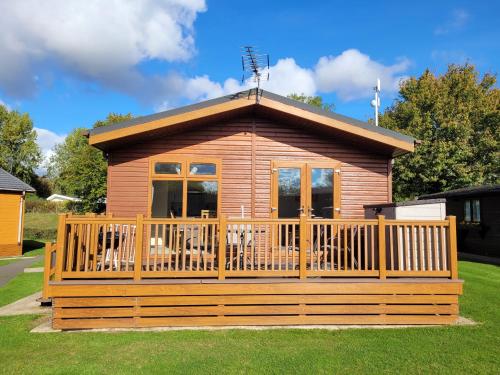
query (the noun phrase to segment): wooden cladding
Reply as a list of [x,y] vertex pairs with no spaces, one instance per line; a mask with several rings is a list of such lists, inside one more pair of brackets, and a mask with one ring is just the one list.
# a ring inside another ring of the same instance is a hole
[[450,324],[456,322],[458,315],[458,295],[462,293],[462,283],[458,281],[408,281],[386,281],[374,280],[367,282],[310,280],[306,282],[294,280],[265,280],[265,284],[250,278],[236,282],[195,280],[180,284],[165,283],[152,285],[146,282],[139,283],[107,284],[90,284],[54,285],[53,328],[60,329],[179,326],[282,325],[338,324]]
[[[220,161],[220,185],[219,214],[225,214],[229,217],[240,216],[242,205],[250,217],[266,219],[271,217],[271,162],[276,161],[319,163],[328,163],[339,165],[341,181],[338,206],[342,209],[341,218],[364,218],[363,204],[387,203],[389,191],[388,169],[389,157],[378,154],[366,147],[342,142],[328,134],[322,134],[265,118],[250,117],[215,122],[187,130],[174,136],[167,136],[109,151],[107,207],[108,212],[125,217],[135,216],[138,212],[148,216],[150,204],[147,200],[151,192],[150,179],[170,177],[154,173],[154,162],[174,162],[183,163],[188,160],[210,163]],[[183,173],[187,173],[189,166],[184,165]]]
[[380,277],[436,277],[457,278],[456,237],[456,226],[454,217],[439,221],[416,221],[386,220],[382,215],[375,220],[310,219],[303,215],[298,219],[227,219],[224,215],[219,218],[181,219],[156,219],[144,218],[140,215],[133,219],[104,216],[98,217],[61,215],[56,250],[55,280],[69,279],[152,278],[201,277],[221,279],[235,277]]

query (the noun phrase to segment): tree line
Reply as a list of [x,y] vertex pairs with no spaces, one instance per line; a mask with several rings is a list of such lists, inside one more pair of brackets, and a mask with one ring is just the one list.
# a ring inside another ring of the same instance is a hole
[[[420,77],[412,77],[401,83],[397,99],[380,115],[379,122],[381,126],[412,136],[419,141],[415,152],[396,158],[393,169],[393,191],[395,200],[412,199],[420,195],[474,185],[500,183],[500,152],[499,148],[500,128],[500,92],[495,75],[487,73],[481,76],[472,64],[450,65],[444,74],[437,75],[427,69]],[[42,178],[35,173],[42,160],[40,149],[37,144],[33,123],[28,114],[11,111],[0,105],[0,167],[47,194],[51,191],[82,198],[77,210],[95,212],[101,210],[106,193],[106,177],[107,161],[102,152],[89,145],[83,128],[74,129],[66,138],[64,142],[55,146],[53,155],[48,162],[46,178]],[[308,96],[301,94],[290,94],[290,98],[331,111],[335,105],[323,101],[320,96]],[[93,129],[133,118],[131,114],[110,113],[105,119],[94,124]]]

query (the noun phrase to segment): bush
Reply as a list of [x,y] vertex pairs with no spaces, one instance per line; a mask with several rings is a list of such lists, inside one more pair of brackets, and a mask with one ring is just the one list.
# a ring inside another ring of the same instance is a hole
[[29,228],[25,228],[24,231],[24,238],[27,238],[35,240],[55,240],[56,238],[57,233],[57,229],[49,229]]
[[44,199],[26,199],[25,206],[26,212],[41,213],[59,213],[68,211],[64,202],[54,202],[48,201]]

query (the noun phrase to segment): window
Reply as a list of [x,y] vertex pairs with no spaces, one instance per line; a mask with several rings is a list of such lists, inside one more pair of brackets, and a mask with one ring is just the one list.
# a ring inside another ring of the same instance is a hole
[[151,197],[150,206],[151,218],[196,217],[217,217],[219,198],[220,161],[204,160],[203,161],[191,160],[152,160],[150,171]]
[[162,181],[154,180],[152,183],[152,199],[151,216],[154,218],[161,218],[182,217],[182,203],[183,181],[171,180]]
[[217,206],[218,185],[217,181],[187,181],[187,217],[202,217],[202,212],[207,212],[210,217],[216,216]]
[[216,165],[212,163],[191,163],[190,166],[190,175],[216,175]]
[[154,170],[155,174],[180,175],[182,171],[181,163],[173,163],[157,162],[156,164],[155,162]]
[[475,199],[471,200],[466,200],[464,203],[464,222],[469,223],[473,222],[474,223],[478,223],[481,221],[480,216],[481,218],[480,211],[480,200],[478,199]]

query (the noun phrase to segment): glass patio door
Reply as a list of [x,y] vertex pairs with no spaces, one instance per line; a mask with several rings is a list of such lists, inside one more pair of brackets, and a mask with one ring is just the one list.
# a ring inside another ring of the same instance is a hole
[[323,219],[340,218],[340,176],[339,178],[340,167],[338,163],[326,162],[288,162],[274,161],[272,167],[272,189],[271,206],[272,218],[298,218],[303,212],[311,218]]
[[305,164],[293,162],[274,162],[272,173],[273,178],[272,191],[272,206],[271,210],[273,218],[298,218],[306,209],[306,196],[305,191],[307,178]]
[[329,162],[323,163],[307,163],[307,185],[306,189],[307,197],[306,205],[307,209],[307,213],[310,218],[325,219],[340,218],[340,183],[339,178],[340,166]]

